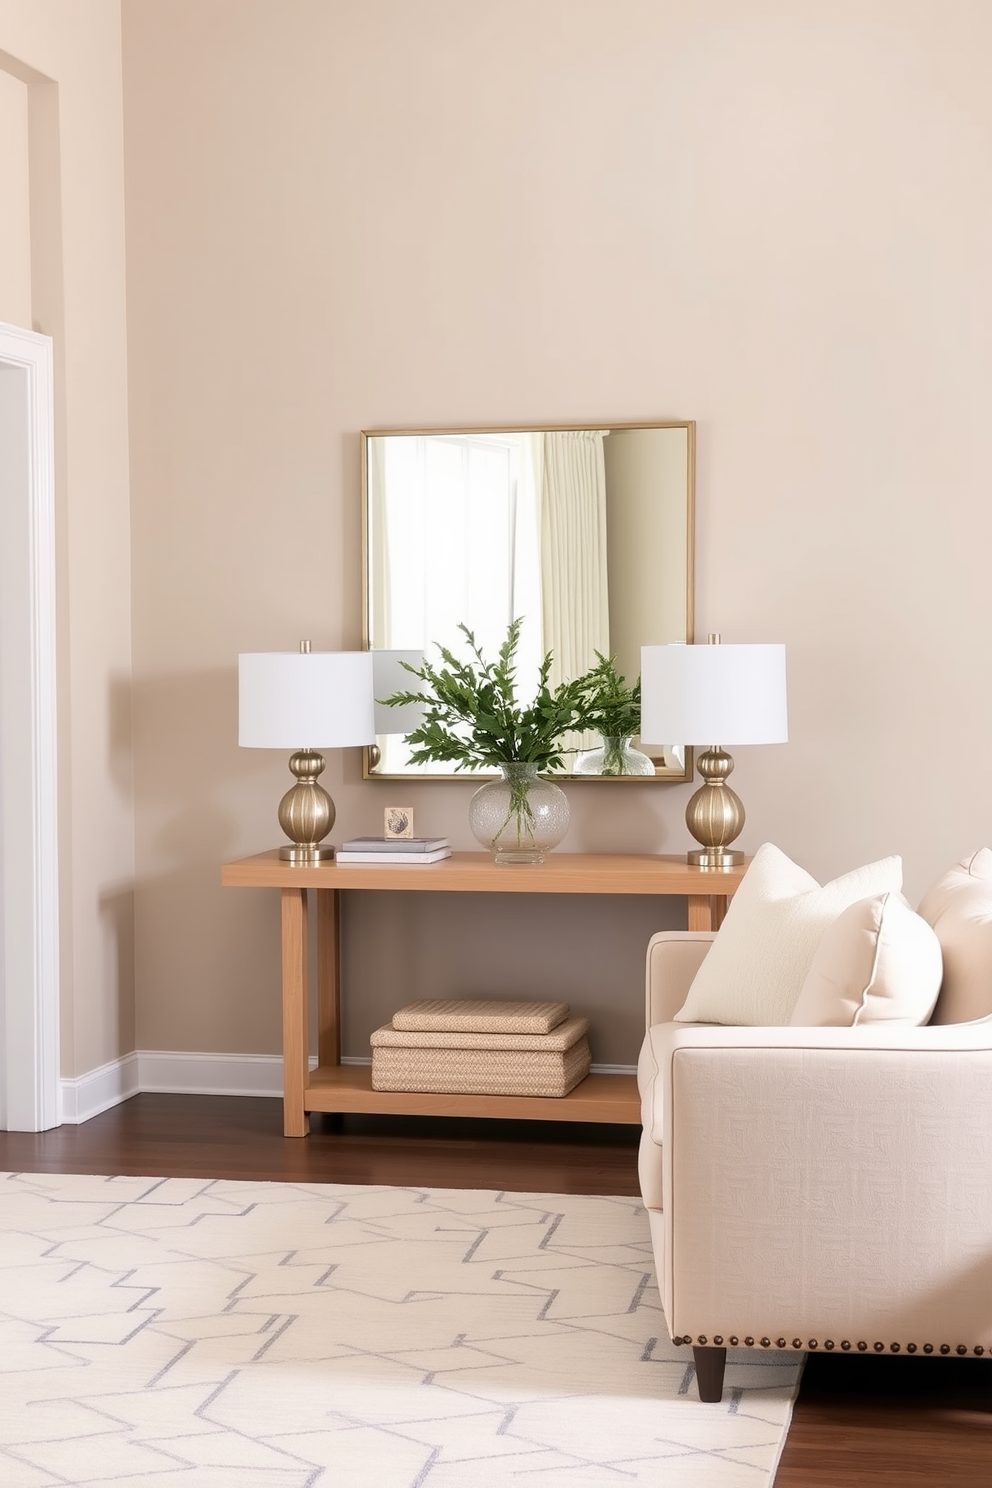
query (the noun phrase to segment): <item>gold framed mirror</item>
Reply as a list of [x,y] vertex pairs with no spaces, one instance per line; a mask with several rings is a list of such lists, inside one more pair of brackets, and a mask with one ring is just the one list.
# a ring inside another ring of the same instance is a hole
[[[485,655],[496,654],[511,620],[522,617],[517,676],[522,697],[545,652],[553,652],[552,683],[581,675],[596,664],[596,653],[616,657],[616,668],[631,685],[639,675],[641,646],[693,640],[694,422],[681,420],[510,428],[388,429],[362,432],[364,644],[382,657],[377,668],[377,698],[416,684],[398,665],[397,657],[439,659],[438,645],[463,653],[462,622],[474,632]],[[378,708],[376,744],[365,751],[364,778],[391,780],[485,778],[483,770],[452,773],[449,764],[412,764],[402,735],[415,725],[398,710]],[[672,783],[692,778],[691,751],[681,743],[649,750],[654,772],[638,775],[571,773],[577,758],[584,770],[597,736],[569,737],[569,769],[557,778]]]

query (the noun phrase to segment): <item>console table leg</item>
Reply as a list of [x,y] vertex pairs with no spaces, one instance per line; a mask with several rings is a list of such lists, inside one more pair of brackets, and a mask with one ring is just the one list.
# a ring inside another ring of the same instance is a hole
[[340,1064],[339,926],[339,895],[334,889],[317,889],[316,893],[317,915],[317,987],[318,1009],[318,1064],[322,1066]]
[[308,1071],[308,940],[307,931],[308,909],[306,888],[283,888],[281,892],[283,1037],[284,1133],[287,1137],[305,1137],[310,1125],[304,1106],[304,1095]]
[[727,912],[728,900],[727,895],[689,895],[688,900],[688,930],[693,931],[715,931],[719,928]]

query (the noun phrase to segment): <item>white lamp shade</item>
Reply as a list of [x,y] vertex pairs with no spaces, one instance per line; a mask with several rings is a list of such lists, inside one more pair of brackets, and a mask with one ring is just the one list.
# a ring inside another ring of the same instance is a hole
[[374,737],[373,674],[371,652],[267,652],[239,654],[239,744],[244,747],[290,749],[346,747],[371,743]]
[[694,745],[739,745],[787,742],[788,737],[785,655],[784,644],[719,644],[697,645],[674,644],[641,647],[641,740],[653,744],[676,742]]
[[377,735],[399,734],[406,735],[418,728],[423,721],[424,709],[422,704],[406,704],[387,708],[381,700],[403,691],[419,691],[422,685],[421,680],[405,669],[404,663],[419,669],[423,666],[424,652],[416,650],[376,650],[372,651],[375,707],[375,731]]

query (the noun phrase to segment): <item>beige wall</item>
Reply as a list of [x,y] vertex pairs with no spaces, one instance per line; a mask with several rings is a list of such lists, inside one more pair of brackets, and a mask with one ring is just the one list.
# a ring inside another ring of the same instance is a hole
[[6,313],[55,338],[58,554],[59,784],[63,1074],[73,1077],[134,1048],[133,939],[133,822],[130,757],[130,570],[120,26],[118,0],[0,0],[0,91],[4,149],[18,149],[3,170],[18,173],[14,249],[0,257],[0,302]]
[[[279,756],[237,750],[235,656],[243,650],[360,643],[358,430],[378,426],[694,418],[698,423],[696,633],[789,646],[791,744],[740,752],[735,780],[749,809],[745,846],[770,838],[824,878],[891,850],[904,853],[911,899],[943,865],[991,837],[983,792],[957,788],[962,769],[992,734],[986,592],[991,529],[986,428],[992,355],[991,10],[986,0],[846,0],[798,5],[792,0],[504,0],[497,6],[449,0],[123,0],[131,431],[139,1047],[265,1052],[278,1050],[275,896],[218,888],[219,862],[275,843],[274,806],[289,777]],[[359,900],[349,907],[350,1049],[401,998],[465,985],[448,907],[440,896],[425,913]],[[629,1061],[636,1049],[641,951],[655,918],[648,905],[602,906],[598,922],[568,903],[555,908],[555,944],[591,936],[599,957],[538,954],[537,991],[567,990],[596,1016],[599,1059]],[[575,787],[568,849],[684,850],[687,787],[626,789]],[[527,944],[543,939],[529,907],[475,906],[471,983],[528,984]],[[341,831],[376,830],[393,787],[362,782],[354,751],[328,763]],[[468,785],[403,787],[424,826],[467,846]]]
[[0,226],[0,320],[26,328],[31,326],[31,281],[28,136],[28,88],[26,83],[0,68]]

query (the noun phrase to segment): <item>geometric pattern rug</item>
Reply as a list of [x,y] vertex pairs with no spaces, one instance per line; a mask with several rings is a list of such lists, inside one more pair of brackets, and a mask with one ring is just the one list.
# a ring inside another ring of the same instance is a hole
[[702,1405],[696,1397],[690,1350],[672,1346],[659,1305],[645,1211],[631,1198],[391,1187],[39,1174],[0,1174],[0,1483],[3,1488],[123,1488],[623,1488],[764,1488],[773,1480],[802,1366],[794,1357],[730,1352],[723,1403]]

